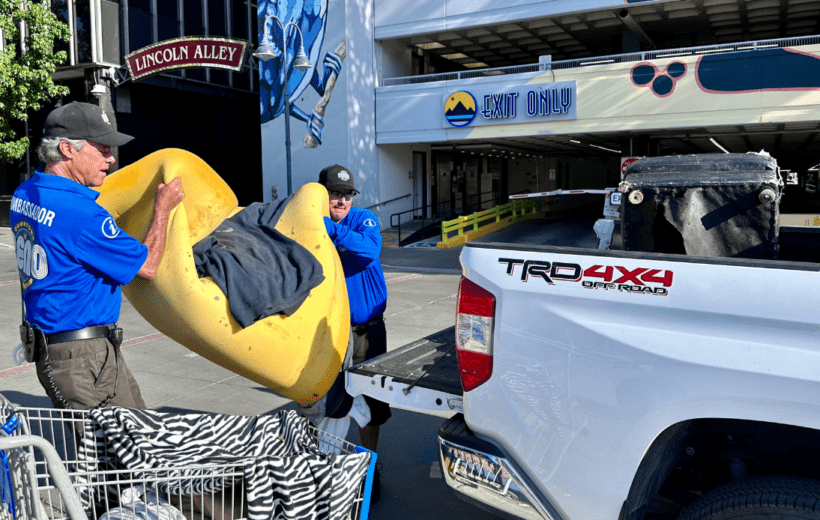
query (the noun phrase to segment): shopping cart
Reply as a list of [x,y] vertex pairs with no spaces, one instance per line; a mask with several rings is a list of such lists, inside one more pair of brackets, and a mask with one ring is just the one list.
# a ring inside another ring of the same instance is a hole
[[[216,464],[194,464],[152,471],[109,470],[106,460],[78,456],[79,437],[93,427],[89,411],[12,407],[0,396],[0,520],[145,520],[248,520],[248,509],[243,485],[244,463],[227,460]],[[365,478],[354,498],[350,511],[344,513],[343,519],[366,520],[368,516],[371,489],[377,454],[310,426],[309,433],[321,452],[327,454],[371,453],[370,460]],[[187,489],[186,494],[174,492],[168,489]],[[226,484],[214,490],[213,481]],[[192,494],[191,489],[200,490]]]

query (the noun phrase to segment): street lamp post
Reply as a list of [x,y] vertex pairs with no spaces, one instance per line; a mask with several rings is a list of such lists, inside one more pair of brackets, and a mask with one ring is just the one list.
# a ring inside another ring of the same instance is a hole
[[[287,190],[288,197],[292,194],[292,180],[291,147],[289,97],[288,81],[289,77],[289,65],[287,61],[287,26],[293,26],[299,33],[300,49],[293,61],[294,68],[301,71],[307,71],[313,66],[305,52],[303,36],[300,29],[296,23],[289,22],[283,26],[281,21],[276,15],[266,15],[262,42],[253,54],[254,57],[266,62],[281,55],[283,57],[284,75],[285,76],[283,85],[284,93],[284,106],[286,154]],[[274,33],[271,26],[275,21],[282,29],[282,41],[281,50],[277,50],[273,45]]]

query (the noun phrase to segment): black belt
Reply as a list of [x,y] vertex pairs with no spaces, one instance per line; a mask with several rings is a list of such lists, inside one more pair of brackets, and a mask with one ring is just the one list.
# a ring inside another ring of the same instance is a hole
[[379,314],[379,315],[362,324],[357,324],[352,326],[352,330],[361,330],[366,328],[372,325],[378,324],[379,322],[383,321],[383,314]]
[[116,325],[104,325],[102,326],[92,326],[77,330],[68,331],[45,335],[48,344],[55,344],[81,340],[103,338],[109,337],[110,331],[116,327]]

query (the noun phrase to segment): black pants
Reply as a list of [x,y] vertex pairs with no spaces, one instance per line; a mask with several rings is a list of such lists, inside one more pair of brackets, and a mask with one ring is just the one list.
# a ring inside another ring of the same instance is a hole
[[[354,365],[361,363],[385,353],[387,349],[386,327],[382,315],[363,324],[352,326],[353,342],[353,357],[352,361]],[[371,420],[368,426],[379,426],[385,423],[392,415],[388,404],[374,399],[368,396],[364,396],[371,413]]]

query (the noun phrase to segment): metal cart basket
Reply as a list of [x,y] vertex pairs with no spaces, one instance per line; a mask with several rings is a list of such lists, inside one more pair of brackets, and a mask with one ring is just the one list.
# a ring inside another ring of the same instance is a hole
[[[13,407],[0,395],[0,500],[0,520],[181,520],[248,520],[248,506],[243,484],[244,462],[227,460],[216,464],[195,464],[153,471],[109,470],[104,460],[90,460],[86,457],[78,457],[78,438],[92,426],[89,411]],[[366,476],[356,494],[350,511],[332,513],[337,518],[367,520],[376,455],[370,451],[371,456]],[[321,452],[327,454],[343,454],[369,452],[363,448],[309,426],[309,434]],[[182,488],[198,492],[182,494],[168,490]],[[226,483],[214,491],[213,481]]]

